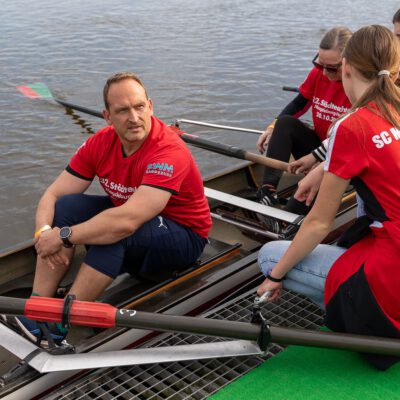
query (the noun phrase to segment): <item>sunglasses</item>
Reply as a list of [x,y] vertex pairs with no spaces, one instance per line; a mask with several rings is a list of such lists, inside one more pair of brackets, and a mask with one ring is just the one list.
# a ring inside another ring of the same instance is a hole
[[334,74],[338,71],[342,64],[341,62],[335,66],[326,66],[321,64],[316,61],[318,57],[318,54],[317,54],[312,61],[313,65],[317,68],[321,70],[324,70],[329,73]]

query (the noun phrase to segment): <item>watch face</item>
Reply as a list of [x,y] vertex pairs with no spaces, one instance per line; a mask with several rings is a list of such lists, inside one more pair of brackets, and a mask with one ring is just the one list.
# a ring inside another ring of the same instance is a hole
[[62,227],[60,230],[59,235],[61,239],[65,239],[70,237],[72,233],[71,228],[69,227]]

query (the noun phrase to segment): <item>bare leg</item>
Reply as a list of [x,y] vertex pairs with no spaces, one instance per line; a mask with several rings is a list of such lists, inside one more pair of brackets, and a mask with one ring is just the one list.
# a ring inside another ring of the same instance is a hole
[[69,294],[75,295],[77,300],[86,301],[95,301],[109,284],[114,280],[106,275],[96,270],[88,265],[83,263],[80,268],[77,276],[69,292]]
[[37,259],[35,274],[33,286],[33,293],[43,297],[54,297],[59,284],[62,279],[65,275],[69,268],[74,252],[73,248],[70,249],[64,248],[62,250],[69,260],[68,266],[58,266],[53,269],[47,265],[45,260],[38,256]]

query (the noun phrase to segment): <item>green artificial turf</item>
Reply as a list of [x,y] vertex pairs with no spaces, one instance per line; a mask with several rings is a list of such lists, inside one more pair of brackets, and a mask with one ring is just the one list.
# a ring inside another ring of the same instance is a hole
[[400,400],[400,362],[384,372],[378,371],[368,364],[356,353],[346,351],[296,346],[289,346],[286,350],[262,364],[212,396],[211,400],[287,400],[332,400]]

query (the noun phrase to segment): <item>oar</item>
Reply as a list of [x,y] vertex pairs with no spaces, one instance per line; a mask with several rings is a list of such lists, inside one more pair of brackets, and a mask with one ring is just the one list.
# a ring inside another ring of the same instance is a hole
[[101,118],[104,118],[101,112],[81,106],[67,102],[57,98],[55,98],[47,86],[43,83],[36,83],[31,85],[23,86],[17,86],[18,90],[27,97],[37,99],[43,99],[56,102],[65,107],[82,112],[86,114]]
[[254,153],[245,150],[234,146],[219,143],[198,137],[198,136],[186,133],[176,127],[172,126],[170,127],[175,130],[185,142],[193,145],[197,147],[212,151],[221,154],[232,157],[249,161],[269,167],[271,167],[280,170],[286,171],[288,167],[288,163],[282,161],[267,157]]
[[282,90],[287,91],[295,92],[299,92],[299,89],[296,87],[288,86],[284,86],[283,85]]
[[400,339],[357,335],[272,326],[262,324],[194,317],[170,315],[146,312],[128,309],[118,309],[111,305],[103,303],[78,301],[70,298],[66,301],[62,299],[39,297],[32,297],[26,300],[18,298],[0,297],[0,314],[23,315],[32,320],[60,322],[65,326],[69,324],[104,328],[123,327],[154,330],[159,331],[181,332],[209,336],[214,336],[255,341],[266,346],[269,342],[283,344],[290,344],[317,347],[335,348],[363,352],[400,356]]
[[[197,147],[235,158],[242,159],[280,170],[286,171],[288,167],[288,163],[259,155],[237,147],[215,142],[210,140],[202,139],[195,135],[188,134],[176,128],[176,131],[185,142]],[[48,87],[42,83],[38,83],[26,86],[18,86],[17,89],[27,97],[32,98],[50,100],[54,101],[68,108],[82,112],[86,114],[101,118],[103,118],[102,113],[95,110],[67,102],[54,97]]]

